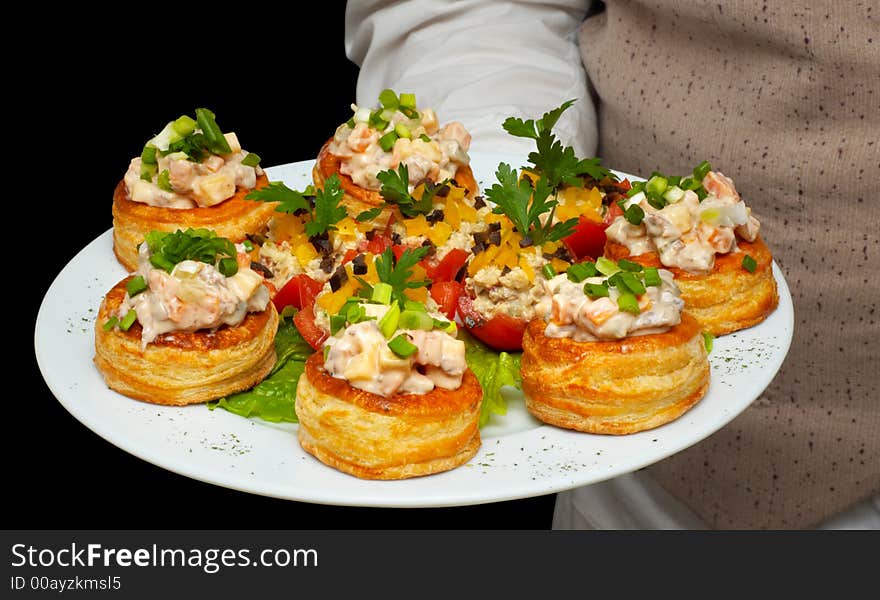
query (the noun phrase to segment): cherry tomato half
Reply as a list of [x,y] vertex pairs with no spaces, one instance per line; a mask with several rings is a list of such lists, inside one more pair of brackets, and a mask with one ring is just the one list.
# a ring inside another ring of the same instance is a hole
[[433,264],[431,260],[424,260],[421,264],[425,269],[427,277],[434,282],[449,282],[455,280],[457,274],[467,261],[470,255],[467,251],[458,248],[454,248],[447,253],[441,261]]
[[522,338],[527,324],[525,320],[517,319],[500,312],[488,320],[473,308],[473,299],[468,294],[464,293],[459,296],[458,305],[458,313],[462,322],[471,334],[484,343],[494,349],[504,351],[520,351],[522,347]]
[[279,314],[286,306],[290,305],[297,309],[302,309],[313,304],[317,295],[323,287],[323,284],[304,274],[300,274],[295,276],[283,286],[274,297],[273,302]]
[[594,259],[603,254],[606,238],[605,231],[607,223],[598,223],[581,216],[572,234],[562,239],[571,254],[578,260],[586,258],[590,258]]
[[438,281],[433,283],[429,291],[431,296],[438,305],[440,310],[449,320],[454,319],[459,299],[465,287],[460,282],[454,281]]
[[298,311],[293,318],[294,324],[307,343],[314,349],[318,350],[329,335],[329,333],[317,325],[315,321],[314,304],[309,304],[308,306]]

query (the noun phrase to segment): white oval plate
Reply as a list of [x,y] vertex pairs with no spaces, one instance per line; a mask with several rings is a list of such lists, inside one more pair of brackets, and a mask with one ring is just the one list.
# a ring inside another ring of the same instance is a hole
[[[107,231],[79,252],[60,273],[44,296],[35,327],[35,356],[49,388],[69,412],[91,430],[123,450],[166,469],[202,481],[257,494],[300,501],[340,505],[384,507],[438,507],[476,504],[537,496],[602,481],[646,466],[699,442],[728,423],[758,397],[775,376],[789,348],[794,327],[791,295],[777,264],[772,265],[781,297],[779,307],[763,324],[716,340],[710,359],[712,381],[706,397],[678,420],[653,430],[626,436],[601,436],[568,431],[539,423],[525,409],[521,395],[510,390],[508,415],[494,418],[482,431],[482,449],[469,463],[452,471],[426,477],[397,481],[366,481],[335,471],[304,452],[296,441],[296,425],[276,425],[240,417],[222,410],[209,411],[205,406],[167,407],[135,401],[110,390],[93,364],[95,315],[105,292],[127,274],[112,254],[112,231]],[[312,160],[267,168],[269,177],[299,189],[311,182]],[[472,156],[472,167],[481,185],[494,181],[494,172],[501,159],[517,167],[521,160],[510,156],[479,154]]]

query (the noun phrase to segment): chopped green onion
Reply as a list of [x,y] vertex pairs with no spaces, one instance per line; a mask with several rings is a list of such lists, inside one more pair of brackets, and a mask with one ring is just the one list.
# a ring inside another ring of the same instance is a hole
[[394,115],[395,111],[390,109],[384,109],[380,112],[380,116],[383,121],[390,123]]
[[629,198],[635,195],[640,192],[644,191],[645,185],[646,182],[640,181],[634,181],[631,185],[631,189],[627,191],[626,196]]
[[172,127],[173,131],[182,137],[188,136],[194,132],[197,126],[197,122],[187,115],[183,115],[172,123]]
[[255,249],[251,241],[246,239],[242,242],[243,246],[247,252],[251,252]]
[[287,305],[282,309],[281,314],[281,319],[293,317],[298,312],[296,308],[292,305]]
[[389,341],[388,345],[393,353],[402,358],[408,358],[418,351],[418,347],[411,343],[405,334],[401,334]]
[[683,199],[685,192],[679,186],[675,186],[667,189],[663,194],[663,199],[670,203],[676,203]]
[[137,275],[126,283],[126,289],[129,297],[134,297],[147,289],[147,283],[142,275]]
[[622,270],[632,272],[640,272],[643,270],[643,266],[635,262],[625,259],[621,259],[618,261],[618,265]]
[[323,354],[323,360],[326,361],[330,350],[330,346],[329,345],[325,345],[322,350]]
[[385,338],[389,339],[397,329],[399,319],[401,312],[399,305],[397,302],[391,304],[387,312],[379,321],[377,325]]
[[448,321],[433,319],[433,323],[434,327],[441,330],[450,335],[455,336],[457,333],[457,326],[454,321]]
[[722,214],[720,207],[711,207],[706,209],[705,209],[700,212],[700,220],[709,224],[716,225],[720,223]]
[[592,298],[605,297],[609,297],[609,288],[604,284],[585,283],[584,288],[584,293],[588,296]]
[[368,125],[375,128],[380,131],[384,130],[388,123],[384,121],[381,116],[381,110],[377,110],[370,113]]
[[599,272],[595,263],[588,261],[573,264],[566,270],[566,274],[569,280],[575,283],[579,283],[585,279],[596,276]]
[[630,293],[624,293],[619,296],[617,301],[619,309],[622,311],[629,312],[633,314],[639,314],[640,310],[636,296]]
[[616,263],[605,257],[599,257],[596,262],[595,266],[599,273],[604,274],[602,275],[610,276],[620,271],[620,267]]
[[360,304],[356,303],[349,306],[346,312],[345,317],[348,323],[355,324],[363,321],[368,320],[365,307]]
[[403,123],[397,123],[394,130],[400,138],[410,138],[412,137],[410,129]]
[[389,89],[384,89],[379,95],[379,101],[382,106],[387,109],[395,110],[399,107],[400,102],[397,95],[393,90]]
[[371,300],[386,305],[390,304],[393,290],[393,287],[389,284],[383,282],[379,282],[374,285],[371,297]]
[[330,329],[331,335],[334,335],[344,328],[346,323],[346,316],[341,314],[333,315],[329,316],[330,325]]
[[114,326],[115,327],[118,322],[118,318],[116,316],[112,316],[111,318],[107,320],[103,326],[103,330],[106,332],[112,330]]
[[658,210],[662,210],[666,205],[666,201],[658,194],[653,192],[649,192],[646,194],[648,203],[654,208]]
[[620,278],[623,283],[630,292],[637,296],[646,293],[646,288],[637,276],[631,272],[622,272]]
[[404,114],[407,118],[412,119],[416,119],[421,118],[419,114],[414,108],[402,106],[399,107],[399,111]]
[[170,175],[169,171],[165,168],[159,175],[157,179],[157,186],[164,191],[173,192],[174,190],[170,182]]
[[354,117],[351,117],[346,123],[347,126],[352,129],[355,127],[356,123],[354,119]]
[[416,108],[416,98],[415,94],[409,93],[400,93],[399,104],[402,107],[414,109]]
[[140,178],[145,181],[151,182],[153,178],[156,174],[158,170],[157,164],[151,164],[142,162],[140,174]]
[[542,268],[542,273],[545,279],[549,280],[557,276],[557,272],[553,265],[547,262]]
[[242,165],[251,167],[255,167],[261,162],[261,158],[258,154],[251,152],[244,157],[241,162]]
[[641,224],[644,218],[645,214],[643,209],[637,204],[633,204],[628,208],[624,211],[624,218],[630,223],[637,226]]
[[143,149],[141,156],[142,164],[148,164],[153,165],[157,164],[157,160],[156,156],[157,152],[157,148],[154,146],[146,145]]
[[238,264],[236,258],[222,258],[219,262],[218,269],[220,273],[227,277],[230,277],[236,274],[238,270]]
[[154,254],[150,256],[150,263],[155,267],[163,270],[169,273],[171,273],[174,267],[174,263],[161,254]]
[[708,192],[701,186],[694,190],[698,197],[700,201],[704,200],[708,195]]
[[682,179],[679,185],[682,189],[687,190],[695,190],[701,186],[700,181],[695,180],[691,177],[687,177]]
[[644,270],[644,278],[646,286],[660,286],[662,282],[659,273],[658,269],[655,267],[646,267]]
[[379,139],[379,144],[383,151],[388,152],[392,149],[395,143],[399,138],[398,134],[394,131],[390,131]]
[[421,312],[427,313],[427,308],[423,303],[415,301],[409,300],[404,301],[404,310],[416,311]]
[[668,186],[667,179],[659,175],[653,175],[648,181],[645,187],[647,192],[657,194],[659,195],[664,193]]
[[675,187],[680,185],[682,177],[678,176],[669,176],[671,177],[667,177],[667,183],[670,188]]
[[426,312],[411,310],[403,310],[400,315],[398,322],[398,329],[422,330],[429,331],[433,328],[433,318]]
[[119,323],[119,328],[123,331],[128,331],[133,324],[137,318],[136,310],[132,309],[128,311],[128,312]]
[[196,108],[196,116],[198,125],[205,137],[206,144],[209,150],[216,154],[229,154],[232,152],[230,147],[222,132],[216,122],[214,113],[208,109],[202,108]]
[[420,134],[419,139],[423,141],[424,142],[428,143],[432,141],[430,137],[423,133],[424,134]]
[[742,265],[744,269],[753,274],[757,268],[757,262],[754,258],[747,254],[744,257],[742,261]]
[[711,333],[703,330],[702,335],[704,344],[707,354],[711,353],[713,349],[715,336]]
[[711,166],[709,162],[704,160],[698,165],[694,168],[693,173],[695,180],[702,182],[703,178],[711,171]]

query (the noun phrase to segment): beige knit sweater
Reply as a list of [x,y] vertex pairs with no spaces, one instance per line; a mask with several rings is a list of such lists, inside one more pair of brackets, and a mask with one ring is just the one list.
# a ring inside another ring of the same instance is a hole
[[768,2],[608,1],[606,11],[587,19],[579,32],[583,61],[597,97],[599,153],[607,163],[632,173],[686,172],[704,158],[724,169],[761,220],[765,237],[791,288],[795,309],[795,332],[789,356],[767,392],[731,424],[701,443],[650,468],[650,473],[708,523],[717,528],[800,528],[816,523],[880,489],[880,269],[880,61],[880,4],[869,2]]

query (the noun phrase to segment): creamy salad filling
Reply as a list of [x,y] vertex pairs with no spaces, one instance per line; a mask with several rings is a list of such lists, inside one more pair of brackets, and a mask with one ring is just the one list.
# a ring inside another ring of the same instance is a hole
[[237,258],[237,273],[227,277],[218,270],[217,266],[194,260],[184,260],[175,264],[170,272],[152,265],[149,245],[145,243],[139,247],[138,268],[134,275],[142,278],[147,287],[138,292],[130,287],[115,316],[121,323],[133,309],[142,328],[141,344],[143,348],[161,334],[180,331],[212,330],[224,325],[235,326],[241,323],[249,312],[265,311],[269,301],[269,291],[262,283],[264,277],[249,268],[250,259],[242,253]]
[[559,275],[543,283],[546,293],[537,310],[547,323],[544,333],[547,337],[570,338],[576,341],[591,341],[621,339],[625,337],[661,333],[680,323],[684,302],[670,272],[664,269],[645,270],[641,273],[632,271],[623,272],[618,269],[609,276],[600,273],[575,281],[567,274]]
[[357,323],[351,323],[326,340],[324,367],[331,376],[348,381],[354,387],[386,397],[397,393],[424,394],[438,388],[454,390],[459,388],[466,368],[464,343],[446,331],[431,326],[435,320],[455,329],[441,314],[424,312],[428,328],[411,329],[389,325],[389,311],[397,311],[399,321],[405,321],[407,311],[400,312],[395,305],[365,303],[360,305],[364,311]]
[[[714,267],[715,255],[738,251],[736,237],[751,242],[756,239],[761,224],[742,200],[731,179],[719,172],[709,171],[699,181],[701,187],[695,190],[662,184],[660,200],[649,197],[651,183],[659,178],[653,177],[642,190],[636,193],[625,202],[626,216],[619,216],[606,230],[607,238],[627,246],[632,256],[656,251],[663,266],[676,267],[692,273],[706,273]],[[640,211],[629,210],[635,205]]]
[[[243,150],[234,132],[221,133],[209,110],[197,109],[198,121],[185,116],[168,124],[165,129],[147,143],[141,156],[132,159],[123,179],[130,200],[152,206],[179,209],[214,206],[234,196],[239,189],[248,190],[255,188],[258,176],[263,174],[257,155]],[[214,137],[209,141],[208,131]]]
[[392,90],[385,90],[380,96],[381,108],[372,110],[352,104],[353,116],[350,121],[338,127],[329,146],[330,153],[340,158],[340,171],[351,178],[357,186],[378,191],[382,185],[377,177],[379,172],[397,168],[404,163],[409,171],[410,190],[425,180],[436,182],[453,179],[458,168],[469,163],[468,152],[472,137],[460,122],[453,121],[440,128],[435,112],[430,108],[416,109],[414,95],[402,94],[398,97]]

